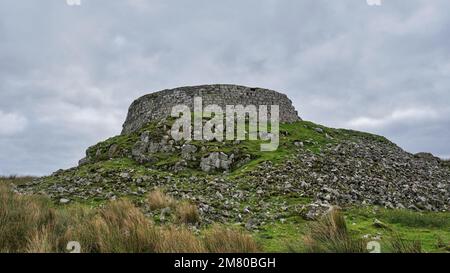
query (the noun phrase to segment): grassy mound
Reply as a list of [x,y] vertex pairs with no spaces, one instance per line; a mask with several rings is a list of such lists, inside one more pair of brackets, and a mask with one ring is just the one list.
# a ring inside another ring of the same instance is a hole
[[[346,165],[348,157],[366,160],[365,154],[355,155],[351,146],[344,158],[338,158],[343,143],[370,143],[364,149],[369,151],[368,173],[375,176],[392,174],[383,169],[379,159],[370,157],[370,150],[392,149],[394,155],[400,149],[383,137],[362,132],[330,128],[305,121],[280,125],[280,146],[275,152],[260,152],[260,141],[189,142],[196,148],[192,155],[194,159],[177,171],[173,169],[184,159],[180,149],[154,152],[151,162],[139,162],[133,156],[133,149],[144,133],[154,140],[161,140],[170,128],[171,120],[148,124],[138,132],[114,137],[90,147],[84,164],[68,170],[62,170],[44,178],[5,178],[0,180],[15,183],[14,189],[22,193],[41,193],[51,198],[15,196],[2,189],[1,231],[0,250],[8,252],[65,252],[68,240],[81,241],[86,252],[243,252],[265,251],[274,252],[298,251],[333,252],[367,252],[364,242],[380,241],[383,252],[444,252],[450,250],[450,214],[443,212],[418,212],[404,209],[398,210],[382,209],[371,203],[362,207],[351,204],[343,208],[342,212],[312,223],[303,218],[304,208],[318,198],[317,191],[325,197],[336,190],[320,185],[326,178],[333,182],[332,176],[344,175],[334,173],[334,160],[351,175],[361,175]],[[236,160],[227,172],[217,171],[206,173],[200,169],[200,159],[214,152],[236,155]],[[345,193],[351,191],[344,182],[341,190]],[[330,158],[327,153],[331,150],[337,158]],[[393,191],[395,185],[390,185],[387,193]],[[242,231],[245,227],[254,237]],[[27,207],[37,208],[30,213]],[[311,162],[301,160],[306,159],[318,159]],[[174,143],[180,147],[185,143]],[[260,244],[259,249],[253,238]],[[314,179],[320,173],[322,177]]]

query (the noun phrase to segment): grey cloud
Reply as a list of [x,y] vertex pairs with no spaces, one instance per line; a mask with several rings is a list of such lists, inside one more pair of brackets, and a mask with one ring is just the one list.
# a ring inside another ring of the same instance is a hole
[[18,121],[16,130],[9,124],[9,134],[0,134],[0,174],[19,173],[45,174],[57,169],[73,166],[88,146],[119,132],[129,104],[140,95],[165,88],[206,83],[233,83],[271,88],[285,92],[292,98],[302,117],[327,125],[365,130],[385,135],[410,152],[429,151],[443,156],[450,155],[450,148],[446,142],[450,137],[450,112],[447,105],[450,100],[450,50],[448,46],[450,34],[449,1],[397,0],[385,1],[381,7],[369,7],[364,0],[330,1],[321,0],[173,1],[115,0],[111,1],[83,0],[80,7],[66,6],[65,0],[43,1],[3,0],[0,7],[0,124],[4,128],[15,119],[27,120],[22,127]]

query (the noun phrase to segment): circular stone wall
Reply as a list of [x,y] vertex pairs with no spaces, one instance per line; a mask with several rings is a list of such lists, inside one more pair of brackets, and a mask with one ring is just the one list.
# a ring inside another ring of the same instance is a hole
[[193,105],[194,97],[202,97],[203,101],[203,106],[214,104],[221,106],[225,110],[225,105],[253,105],[257,106],[262,105],[279,105],[279,115],[281,123],[289,123],[301,120],[290,99],[284,94],[272,90],[233,85],[203,85],[199,86],[183,87],[165,90],[149,94],[142,97],[133,102],[129,109],[128,115],[123,127],[122,134],[128,134],[137,130],[149,122],[169,117],[173,106],[181,104],[189,106],[193,111]]

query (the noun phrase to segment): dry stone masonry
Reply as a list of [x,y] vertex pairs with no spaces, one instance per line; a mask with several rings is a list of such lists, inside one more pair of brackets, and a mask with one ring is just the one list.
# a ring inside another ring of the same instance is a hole
[[257,106],[262,105],[279,105],[280,113],[280,122],[290,123],[300,120],[298,113],[293,106],[291,100],[284,94],[272,90],[259,88],[253,88],[235,85],[203,85],[199,86],[183,87],[165,90],[149,94],[142,97],[133,102],[129,109],[128,115],[123,127],[122,134],[128,134],[136,131],[149,122],[170,116],[171,112],[173,106],[181,104],[189,106],[193,110],[194,97],[202,97],[204,106],[214,104],[221,106],[224,110],[226,105],[253,105]]

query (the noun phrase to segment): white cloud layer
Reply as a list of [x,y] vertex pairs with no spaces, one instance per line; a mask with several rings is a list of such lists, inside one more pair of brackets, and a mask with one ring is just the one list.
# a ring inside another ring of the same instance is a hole
[[441,116],[438,112],[432,109],[423,109],[411,108],[409,109],[400,109],[396,110],[389,114],[379,118],[367,117],[360,117],[350,120],[347,125],[348,127],[362,129],[380,129],[397,124],[404,124],[422,122],[431,122],[437,119]]
[[12,136],[21,132],[24,131],[27,125],[27,119],[23,116],[17,113],[5,113],[1,111],[0,112],[0,137],[3,136]]

